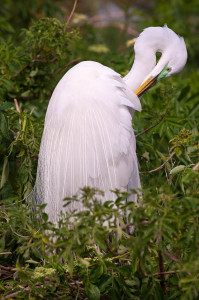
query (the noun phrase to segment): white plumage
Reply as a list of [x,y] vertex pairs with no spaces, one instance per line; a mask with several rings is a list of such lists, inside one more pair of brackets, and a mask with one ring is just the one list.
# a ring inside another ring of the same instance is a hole
[[[158,27],[153,29],[149,28],[144,31],[137,40],[135,46],[136,55],[134,65],[128,75],[122,79],[120,75],[111,69],[96,62],[88,61],[81,62],[67,72],[59,82],[54,91],[47,110],[44,129],[39,156],[37,177],[33,198],[40,203],[47,203],[46,211],[51,221],[56,222],[60,212],[63,208],[63,198],[77,194],[83,186],[97,187],[105,192],[104,201],[114,199],[114,194],[109,191],[116,188],[124,190],[140,187],[135,137],[132,125],[132,117],[135,110],[141,111],[141,106],[139,98],[133,91],[141,84],[143,80],[155,67],[155,54],[159,48],[154,49],[150,44],[148,56],[144,59],[147,50],[140,47],[152,39],[148,36],[159,36],[161,30],[167,39],[171,31],[176,41],[181,40],[175,33],[166,27]],[[75,209],[81,210],[81,203],[75,203],[66,209]],[[185,65],[185,58],[180,66],[179,70]],[[185,57],[186,48],[183,43],[183,53]],[[172,71],[176,71],[175,66],[170,66]],[[161,69],[169,62],[168,60]]]

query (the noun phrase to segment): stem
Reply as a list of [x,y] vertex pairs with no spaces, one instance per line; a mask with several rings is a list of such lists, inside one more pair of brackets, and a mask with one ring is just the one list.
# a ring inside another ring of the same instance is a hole
[[141,264],[139,259],[138,264],[138,266],[141,273],[144,277],[147,277],[148,276],[146,272],[142,269]]
[[[6,267],[2,265],[0,265],[0,268],[6,270],[12,270],[14,268],[12,267]],[[12,253],[11,252],[11,254],[12,254]]]
[[20,293],[25,291],[29,291],[32,289],[29,287],[28,287],[24,288],[24,289],[13,293],[6,296],[5,299],[13,298],[14,297],[18,296],[19,293],[20,295]]
[[175,154],[175,151],[173,151],[169,157],[168,157],[164,163],[157,168],[149,171],[147,172],[141,172],[142,174],[151,173],[158,171],[164,167],[167,163],[168,161],[172,159],[172,158]]
[[77,3],[77,0],[75,0],[74,3],[72,10],[66,23],[67,27],[70,23],[73,15],[74,14]]
[[181,263],[181,261],[176,257],[172,254],[170,253],[169,252],[166,248],[164,251],[164,252],[167,257],[173,261],[178,262],[176,263]]
[[180,270],[173,270],[175,271],[170,271],[160,272],[154,273],[153,276],[165,275],[169,274],[173,274],[180,273]]
[[122,258],[128,254],[130,254],[130,251],[126,252],[120,255],[112,257],[113,258],[109,258],[109,260],[121,259]]
[[79,58],[81,57],[77,58],[69,62],[61,68],[57,70],[55,74],[54,73],[54,77],[55,77],[60,73],[67,67],[72,64],[79,61],[81,58]]
[[[109,236],[112,234],[117,233],[117,229],[113,229],[115,230],[111,230],[107,235],[106,242],[107,249],[114,255],[119,256],[124,255],[130,251],[128,249],[124,249],[121,253],[115,252],[112,251],[109,244]],[[127,228],[135,224],[133,223],[129,223],[121,227],[122,230]],[[114,258],[115,260],[115,257]]]
[[162,288],[164,294],[168,293],[167,292],[165,281],[165,276],[164,263],[164,259],[162,255],[162,251],[160,250],[158,250],[158,257],[159,267],[160,273],[159,271],[160,279],[160,284]]
[[153,125],[147,128],[143,131],[139,133],[136,135],[135,136],[136,138],[143,134],[147,132],[161,123],[161,122],[165,117],[168,112],[170,104],[171,103],[168,103],[166,111],[164,113],[160,118],[158,122],[157,122]]

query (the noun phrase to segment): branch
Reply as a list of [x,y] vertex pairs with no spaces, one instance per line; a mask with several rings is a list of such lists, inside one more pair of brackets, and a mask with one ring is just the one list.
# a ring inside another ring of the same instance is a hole
[[12,254],[12,252],[0,252],[0,255],[5,255]]
[[[129,252],[129,250],[127,248],[120,252],[121,253],[115,252],[113,252],[110,247],[109,244],[109,236],[112,234],[117,233],[117,229],[113,229],[115,230],[111,230],[107,235],[106,242],[107,249],[114,255],[119,256],[119,255],[123,255]],[[128,223],[121,227],[122,230],[127,228],[135,224],[133,223]]]
[[65,68],[74,63],[79,61],[80,60],[81,60],[80,56],[79,58],[77,58],[69,62],[61,68],[57,70],[55,74],[54,73],[54,77],[55,77],[62,72]]
[[181,271],[179,270],[174,270],[176,271],[172,271],[158,272],[153,274],[153,276],[157,276],[162,275],[173,274],[178,273]]
[[139,172],[143,174],[149,173],[152,173],[158,171],[164,167],[167,163],[168,161],[172,159],[172,158],[175,154],[175,151],[173,151],[169,157],[168,157],[164,163],[157,168],[149,171],[147,172]]
[[6,296],[5,299],[8,299],[18,296],[19,293],[20,295],[20,293],[25,291],[29,291],[32,289],[29,287],[27,287],[19,291],[13,293]]
[[57,55],[55,56],[51,59],[50,60],[40,59],[34,59],[30,62],[34,63],[38,62],[47,63],[55,62],[59,56]]
[[148,276],[146,272],[142,269],[141,264],[139,259],[138,264],[138,266],[141,273],[144,277],[147,277]]
[[164,294],[166,294],[167,293],[165,281],[165,276],[164,263],[164,259],[162,253],[162,251],[160,250],[158,250],[158,258],[160,274],[159,273],[160,277],[160,284],[162,288]]
[[12,75],[13,77],[17,77],[22,71],[23,73],[23,70],[27,68],[29,65],[29,63],[25,64],[22,68],[23,69],[21,69]]
[[161,122],[165,117],[168,112],[170,104],[171,103],[168,103],[166,111],[164,113],[160,118],[158,122],[157,122],[153,125],[147,128],[143,131],[139,133],[136,135],[135,136],[136,138],[143,134],[147,132],[161,123]]
[[[57,55],[51,59],[49,60],[45,59],[46,58],[49,56],[42,57],[41,54],[38,54],[35,59],[34,57],[30,62],[26,64],[18,71],[12,75],[12,77],[16,77],[22,73],[27,67],[31,66],[31,63],[33,63],[33,64],[38,62],[45,63],[50,63],[56,61],[59,56]],[[40,57],[41,59],[39,59]],[[42,59],[43,57],[44,59]]]
[[76,8],[77,2],[77,0],[75,0],[74,3],[72,10],[66,23],[67,26],[70,24],[71,20]]
[[[80,60],[82,59],[79,57],[69,62],[61,68],[57,70],[52,78],[52,80],[67,67],[72,64],[79,61]],[[18,96],[18,99],[22,101],[29,101],[37,99],[40,97],[40,93],[35,93],[37,94],[34,94],[30,96],[26,97]],[[51,94],[47,95],[47,96],[51,96],[49,95]]]
[[164,249],[164,252],[167,257],[173,261],[178,262],[176,263],[181,263],[181,261],[172,254],[170,253],[169,252],[167,249]]
[[0,265],[0,268],[6,270],[12,270],[14,268],[12,267],[6,267],[2,265]]
[[19,96],[18,97],[19,100],[24,101],[29,101],[34,100],[39,98],[40,94],[41,93],[36,93],[38,94],[34,94],[30,96],[25,97]]
[[20,109],[16,98],[15,97],[14,101],[16,109],[16,111],[20,113]]

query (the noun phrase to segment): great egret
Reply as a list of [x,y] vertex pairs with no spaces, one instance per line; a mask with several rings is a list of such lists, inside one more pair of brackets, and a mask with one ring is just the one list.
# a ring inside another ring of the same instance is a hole
[[[40,149],[36,182],[34,196],[39,203],[47,203],[46,210],[51,221],[56,223],[60,212],[63,208],[63,198],[72,196],[78,193],[79,189],[85,186],[96,187],[105,192],[104,201],[114,199],[114,195],[109,190],[117,188],[121,190],[136,189],[140,187],[140,183],[136,150],[136,144],[134,132],[132,126],[132,118],[135,110],[141,111],[141,106],[139,98],[143,93],[156,83],[158,79],[169,77],[181,71],[187,61],[187,53],[184,40],[166,26],[162,27],[150,27],[145,29],[137,39],[134,46],[135,58],[131,71],[123,78],[111,69],[99,63],[91,61],[81,62],[69,70],[58,83],[50,100],[45,119],[45,124]],[[81,209],[81,203],[76,202],[66,209]],[[156,65],[156,52],[163,53],[160,59]]]

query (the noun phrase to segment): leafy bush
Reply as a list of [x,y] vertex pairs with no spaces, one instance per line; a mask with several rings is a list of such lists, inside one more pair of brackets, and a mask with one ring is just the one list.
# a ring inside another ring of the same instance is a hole
[[[2,264],[9,265],[16,260],[16,267],[3,267],[3,277],[7,278],[1,286],[4,296],[11,298],[13,293],[22,297],[48,297],[49,299],[65,297],[65,299],[83,299],[87,297],[91,299],[100,299],[100,295],[106,299],[163,299],[166,292],[169,299],[181,297],[181,299],[194,299],[199,290],[198,279],[198,259],[196,254],[198,250],[198,216],[199,210],[197,189],[195,184],[199,177],[196,171],[189,170],[183,178],[183,183],[188,186],[192,183],[192,190],[186,188],[186,194],[180,196],[171,193],[169,184],[164,186],[158,193],[154,188],[147,189],[139,205],[130,202],[126,203],[127,193],[115,193],[119,196],[115,202],[109,201],[102,205],[99,200],[100,192],[89,188],[83,189],[81,198],[66,199],[66,205],[71,201],[79,201],[83,202],[85,209],[81,212],[62,215],[57,227],[50,223],[46,214],[42,211],[42,205],[33,213],[31,207],[24,204],[17,206],[6,202],[2,206],[0,218],[2,231],[1,244],[1,250],[3,255]],[[133,218],[134,234],[129,234],[128,227],[132,226],[131,219]],[[125,225],[126,211],[130,212],[128,221]],[[108,220],[109,229],[103,223]],[[40,223],[38,216],[42,213],[42,219]]]

